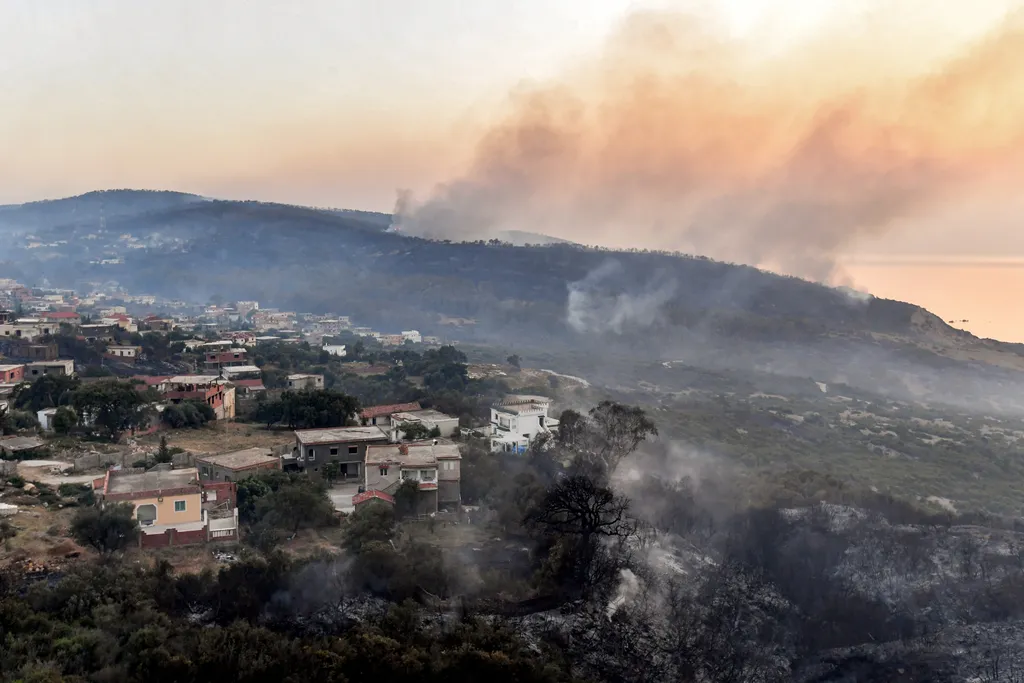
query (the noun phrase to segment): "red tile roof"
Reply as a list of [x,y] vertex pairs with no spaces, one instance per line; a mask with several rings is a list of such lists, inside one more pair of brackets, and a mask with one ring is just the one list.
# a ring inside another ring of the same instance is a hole
[[229,383],[253,389],[265,389],[262,379],[232,379]]
[[418,411],[422,409],[419,402],[413,402],[409,403],[374,406],[367,407],[360,413],[360,417],[364,419],[370,419],[381,416],[394,414],[399,412]]
[[81,315],[75,312],[67,311],[50,312],[48,311],[41,313],[41,316],[48,319],[68,319],[79,318]]
[[395,503],[393,496],[377,490],[372,490],[357,494],[352,497],[352,504],[355,506],[373,499],[378,499],[393,504]]

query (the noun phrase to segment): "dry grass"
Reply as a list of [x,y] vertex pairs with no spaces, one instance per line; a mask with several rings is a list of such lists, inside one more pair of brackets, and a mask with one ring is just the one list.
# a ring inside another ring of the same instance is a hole
[[30,561],[36,564],[61,564],[65,562],[65,555],[79,551],[83,557],[92,553],[78,546],[69,536],[70,524],[75,512],[75,508],[51,509],[40,506],[20,506],[19,512],[11,517],[5,517],[17,531],[17,535],[0,546],[0,566],[5,566],[17,562]]
[[269,447],[294,443],[294,434],[288,430],[267,430],[258,425],[247,423],[224,421],[219,421],[198,429],[189,429],[167,430],[140,438],[139,445],[151,449],[157,448],[161,436],[166,436],[169,447],[178,447],[194,453],[218,453],[257,447]]
[[459,524],[435,520],[432,530],[429,520],[402,522],[400,526],[400,537],[402,541],[416,541],[436,546],[445,549],[455,549],[480,545],[486,542],[490,536],[485,528],[463,523]]

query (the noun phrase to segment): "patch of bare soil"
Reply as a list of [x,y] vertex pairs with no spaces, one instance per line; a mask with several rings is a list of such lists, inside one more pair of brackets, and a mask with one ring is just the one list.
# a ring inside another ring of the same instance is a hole
[[[50,571],[95,554],[78,545],[69,537],[71,521],[75,512],[74,508],[53,509],[37,505],[19,505],[19,513],[4,518],[14,529],[17,535],[6,540],[0,548],[0,566],[16,565],[28,571],[44,567]],[[5,496],[4,501],[12,502]],[[28,502],[22,497],[21,502]]]
[[268,430],[256,424],[226,421],[220,421],[199,429],[187,429],[167,430],[140,438],[138,442],[140,446],[152,450],[158,447],[161,436],[165,436],[169,447],[177,447],[193,453],[219,453],[257,447],[269,447],[294,443],[294,434],[288,430]]

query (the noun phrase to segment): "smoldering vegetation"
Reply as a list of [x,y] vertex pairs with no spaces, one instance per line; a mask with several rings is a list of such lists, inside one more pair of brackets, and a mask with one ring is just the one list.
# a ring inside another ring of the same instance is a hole
[[[929,511],[916,504],[815,473],[797,471],[757,480],[690,445],[666,439],[649,415],[637,407],[605,400],[587,411],[564,411],[557,434],[536,441],[528,454],[503,456],[469,443],[462,470],[471,519],[410,520],[395,506],[363,507],[344,522],[343,543],[298,560],[270,547],[264,554],[250,553],[216,573],[175,575],[165,562],[147,570],[110,560],[37,583],[0,573],[0,608],[11,647],[0,652],[3,674],[85,676],[102,671],[121,680],[208,680],[210,672],[235,672],[242,681],[272,675],[285,680],[337,680],[372,672],[402,681],[443,680],[702,682],[779,681],[1017,681],[1024,665],[1024,529],[1016,519]],[[475,530],[467,544],[434,542]]]

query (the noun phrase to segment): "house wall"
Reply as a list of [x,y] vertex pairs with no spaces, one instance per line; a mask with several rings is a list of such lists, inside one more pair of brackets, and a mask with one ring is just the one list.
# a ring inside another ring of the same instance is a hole
[[15,324],[0,324],[0,336],[30,340],[40,336],[53,333],[59,326],[54,323],[42,323],[40,324],[27,324],[23,325]]
[[442,437],[451,437],[459,430],[459,420],[456,416],[445,420],[432,420],[430,421],[438,427],[441,433]]
[[12,369],[0,371],[0,383],[16,383],[22,381],[24,378],[24,366],[18,366]]
[[205,363],[207,366],[220,367],[227,367],[248,364],[246,352],[242,351],[240,352],[215,352],[207,353]]
[[[148,534],[144,531],[139,536],[139,547],[144,548],[151,548],[186,545],[192,545],[205,543],[207,539],[207,529],[181,531],[169,529],[160,533]],[[235,538],[225,540],[236,540]]]
[[[152,504],[156,507],[156,518],[153,526],[161,526],[202,522],[202,513],[201,496],[198,491],[194,493],[164,496],[162,502],[156,497],[135,499],[130,501],[135,507],[135,516],[140,506]],[[174,501],[186,500],[186,510],[182,512],[174,512]]]
[[364,484],[367,490],[372,490],[385,491],[389,493],[393,493],[392,486],[397,487],[400,480],[401,467],[395,464],[389,465],[387,470],[387,474],[381,474],[380,466],[377,464],[370,464],[365,469],[365,473]]
[[419,491],[415,513],[418,515],[428,515],[438,510],[438,491],[434,489],[435,490]]
[[461,460],[457,459],[440,459],[438,462],[438,479],[441,481],[457,481],[461,479]]
[[232,509],[237,507],[237,489],[234,483],[222,481],[218,482],[211,481],[202,483],[204,502],[218,504],[222,503],[226,500],[230,500]]
[[234,419],[236,416],[236,397],[237,395],[235,387],[224,387],[222,399],[223,403],[222,416],[220,419]]
[[456,506],[461,504],[461,485],[459,480],[452,481],[440,480],[438,483],[438,503],[440,507],[451,506]]
[[[299,450],[299,456],[298,464],[310,474],[323,476],[323,467],[330,462],[336,462],[349,465],[348,479],[363,480],[366,449],[368,445],[387,443],[387,437],[383,435],[380,439],[369,442],[360,442],[356,443],[342,442],[302,446],[297,443]],[[337,449],[336,455],[331,453],[331,449]],[[310,458],[311,449],[314,457]],[[350,448],[356,449],[351,453]]]
[[54,362],[43,362],[46,364],[32,364],[26,365],[24,370],[25,378],[29,379],[39,377],[45,375],[54,375],[63,376],[73,374],[73,362],[66,363]]
[[322,389],[324,385],[322,376],[318,375],[294,380],[290,379],[287,381],[289,389],[299,390],[308,389]]

